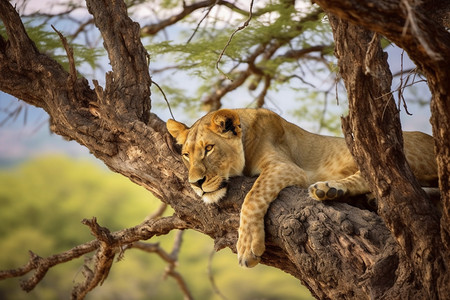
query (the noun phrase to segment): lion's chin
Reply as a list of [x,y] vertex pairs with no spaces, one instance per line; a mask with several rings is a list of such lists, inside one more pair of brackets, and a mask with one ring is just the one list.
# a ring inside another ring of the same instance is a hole
[[226,195],[227,189],[226,187],[223,187],[213,192],[206,192],[201,195],[203,201],[208,204],[216,203],[222,198]]

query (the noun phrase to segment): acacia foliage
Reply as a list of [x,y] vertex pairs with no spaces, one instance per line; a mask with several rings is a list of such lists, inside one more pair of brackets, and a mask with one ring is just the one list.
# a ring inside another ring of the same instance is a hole
[[[168,111],[165,97],[172,107],[183,113],[175,116],[189,122],[206,112],[223,106],[232,107],[270,107],[279,112],[285,112],[284,105],[295,106],[288,113],[301,117],[318,131],[324,129],[339,134],[339,120],[336,116],[345,111],[345,107],[336,105],[335,92],[338,88],[343,94],[342,87],[336,87],[336,61],[333,55],[333,39],[325,14],[319,7],[306,1],[291,3],[287,1],[257,1],[253,4],[250,17],[250,1],[188,1],[127,1],[128,14],[141,25],[141,39],[149,54],[153,86],[152,104],[159,111]],[[67,55],[52,26],[64,35],[73,49],[77,71],[88,79],[94,79],[104,83],[104,71],[109,68],[105,62],[105,52],[102,44],[103,40],[85,6],[84,1],[73,1],[67,6],[60,4],[36,11],[30,8],[27,1],[19,1],[17,8],[32,39],[38,41],[37,49],[54,57],[68,70]],[[295,91],[289,101],[279,93],[288,90]],[[325,108],[332,107],[331,112]]]

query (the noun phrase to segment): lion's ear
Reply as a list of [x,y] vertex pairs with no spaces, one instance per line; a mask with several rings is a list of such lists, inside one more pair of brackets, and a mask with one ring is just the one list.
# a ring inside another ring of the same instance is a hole
[[189,132],[189,128],[184,124],[171,119],[170,119],[166,122],[166,126],[169,132],[176,140],[178,144],[182,145],[186,141],[188,132]]
[[237,112],[232,110],[226,109],[222,109],[217,111],[213,114],[211,118],[211,122],[209,126],[209,129],[218,134],[226,138],[231,138],[235,136],[241,138],[242,132],[239,116]]

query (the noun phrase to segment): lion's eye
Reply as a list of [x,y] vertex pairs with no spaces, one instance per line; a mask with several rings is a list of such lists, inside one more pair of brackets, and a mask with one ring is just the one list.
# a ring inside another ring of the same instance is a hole
[[207,155],[209,151],[210,152],[213,150],[214,146],[215,145],[210,145],[212,144],[208,145],[205,147],[205,152]]
[[182,157],[188,161],[189,161],[189,153],[183,153],[182,155],[184,156]]

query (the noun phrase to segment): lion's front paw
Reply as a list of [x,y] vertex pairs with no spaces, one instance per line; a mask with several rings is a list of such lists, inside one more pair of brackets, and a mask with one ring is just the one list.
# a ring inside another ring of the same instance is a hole
[[264,228],[257,224],[251,224],[253,225],[240,226],[239,231],[239,238],[237,244],[238,261],[241,266],[250,268],[256,266],[260,262],[260,258],[265,251],[264,236]]
[[342,197],[347,191],[347,189],[343,185],[336,182],[329,181],[327,182],[318,182],[310,186],[308,190],[309,190],[309,195],[314,199],[322,201],[323,200],[333,200]]

